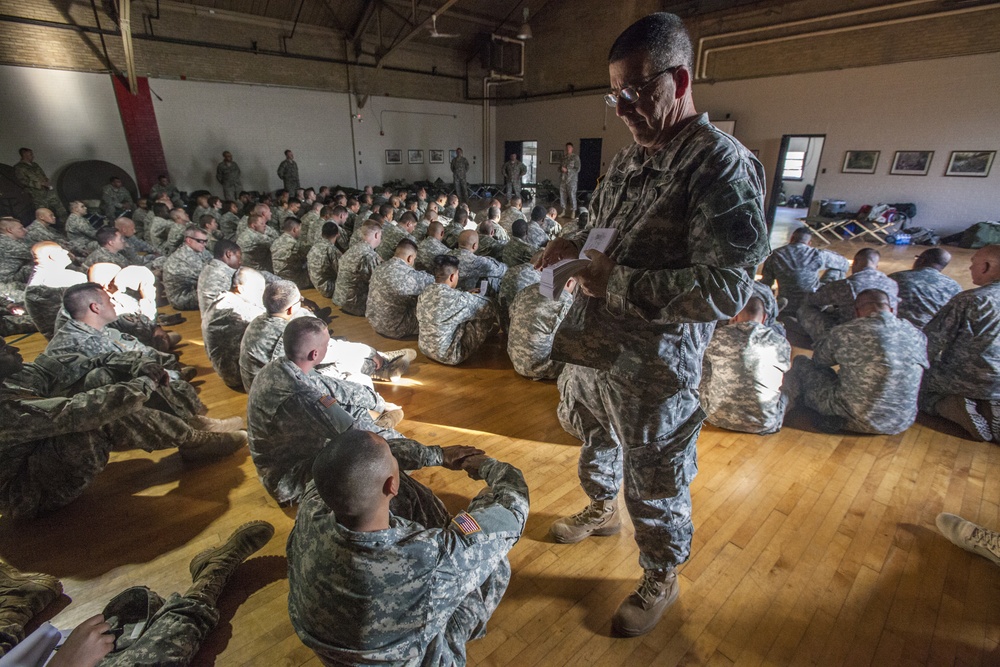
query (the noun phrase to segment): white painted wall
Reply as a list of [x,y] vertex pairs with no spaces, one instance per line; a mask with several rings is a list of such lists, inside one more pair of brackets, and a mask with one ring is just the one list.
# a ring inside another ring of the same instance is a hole
[[[771,180],[773,176],[782,134],[826,134],[826,138],[816,183],[815,198],[846,199],[853,210],[866,203],[913,202],[919,207],[913,224],[952,233],[983,219],[1000,219],[1000,161],[996,162],[988,178],[947,177],[943,176],[951,150],[1000,150],[1000,127],[997,110],[1000,105],[1000,53],[982,55],[710,84],[696,84],[694,94],[697,108],[716,118],[730,117],[736,121],[736,137],[749,148],[757,150]],[[526,103],[498,107],[497,145],[501,151],[504,140],[537,139],[541,155],[579,137],[604,137],[603,167],[630,138],[624,125],[605,107],[600,95]],[[929,176],[895,176],[888,173],[896,150],[935,150]],[[881,150],[880,160],[874,175],[842,174],[840,170],[846,150]],[[541,177],[555,178],[555,166],[542,165]]]
[[54,184],[59,172],[70,163],[81,160],[98,159],[116,164],[135,178],[131,160],[114,94],[111,78],[106,74],[75,72],[0,65],[0,88],[3,92],[0,140],[0,161],[12,165],[19,161],[18,149],[23,146],[34,150],[36,160],[45,170]]

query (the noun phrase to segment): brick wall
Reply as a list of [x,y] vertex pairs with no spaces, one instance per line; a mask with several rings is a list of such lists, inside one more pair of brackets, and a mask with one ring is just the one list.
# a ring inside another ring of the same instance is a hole
[[[160,18],[149,20],[148,14],[155,9],[154,3],[133,2],[131,23],[138,76],[288,86],[341,92],[354,91],[376,95],[450,101],[464,99],[464,69],[464,57],[447,48],[403,46],[376,78],[371,68],[355,67],[327,60],[345,60],[344,34],[300,23],[292,39],[285,40],[285,55],[267,55],[231,49],[250,49],[255,42],[259,51],[282,52],[282,36],[289,33],[291,24],[221,11],[210,13],[204,8],[161,0]],[[99,34],[46,25],[29,25],[8,20],[0,24],[0,63],[82,71],[124,70],[125,62],[119,35],[104,35],[110,63],[106,62]],[[0,15],[93,29],[96,21],[88,1],[0,0]],[[154,41],[158,39],[179,39],[211,44],[218,48]],[[100,27],[111,31],[116,27],[107,16],[99,13]]]

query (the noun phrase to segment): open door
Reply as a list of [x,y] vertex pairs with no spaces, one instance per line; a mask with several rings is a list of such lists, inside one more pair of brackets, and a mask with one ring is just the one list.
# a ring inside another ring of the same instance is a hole
[[581,163],[581,170],[578,177],[578,191],[588,193],[587,200],[589,206],[589,195],[596,187],[601,171],[602,138],[582,138],[579,143],[579,155]]
[[767,222],[769,231],[773,229],[776,221],[787,224],[807,215],[812,201],[819,170],[819,166],[826,135],[783,135],[773,178],[767,210]]

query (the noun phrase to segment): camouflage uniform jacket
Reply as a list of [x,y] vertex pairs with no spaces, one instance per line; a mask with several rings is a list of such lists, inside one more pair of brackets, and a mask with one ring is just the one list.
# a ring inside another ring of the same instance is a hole
[[376,404],[373,392],[355,383],[331,378],[313,371],[307,375],[282,355],[263,367],[257,375],[248,397],[247,414],[251,455],[265,489],[281,504],[298,502],[312,476],[312,463],[328,439],[352,427],[351,411],[373,409]]
[[336,283],[332,301],[344,311],[353,315],[364,316],[368,297],[370,280],[374,270],[382,261],[377,252],[366,243],[359,243],[350,247],[346,253],[340,258]]
[[299,172],[297,163],[292,160],[285,159],[279,165],[277,169],[277,175],[282,180],[284,189],[288,191],[293,197],[296,190],[300,187]]
[[445,255],[450,252],[449,248],[436,238],[430,237],[425,237],[418,245],[418,251],[415,263],[415,268],[431,273],[434,271],[434,258],[440,255]]
[[134,337],[109,327],[99,330],[77,320],[70,319],[61,325],[42,353],[48,357],[77,353],[87,358],[91,358],[109,354],[118,354],[124,352],[134,352],[151,359],[162,365],[175,365],[174,356],[157,351],[147,346]]
[[887,276],[899,285],[899,299],[898,316],[909,321],[919,329],[923,329],[942,307],[963,290],[955,280],[932,268],[919,269],[897,272]]
[[416,314],[417,297],[425,288],[434,283],[433,276],[413,268],[401,259],[394,257],[374,269],[370,284],[366,312],[366,316],[373,329],[381,335],[391,338],[400,338],[418,334],[418,325]]
[[309,247],[314,243],[317,237],[321,236],[321,232],[324,222],[320,218],[319,213],[313,210],[309,210],[300,217],[300,242]]
[[924,391],[941,396],[954,395],[974,399],[1000,401],[1000,281],[965,291],[952,298],[924,328],[928,343],[928,355],[931,366],[924,383]]
[[850,415],[847,429],[868,433],[895,434],[907,429],[916,419],[918,394],[924,369],[928,367],[927,354],[927,338],[907,321],[898,319],[893,313],[879,313],[868,317],[858,318],[833,328],[830,333],[816,345],[812,360],[819,366],[839,366],[836,399],[844,410],[843,414]]
[[45,241],[56,243],[65,248],[69,247],[68,239],[50,226],[37,220],[26,226],[26,235],[25,239],[29,245]]
[[781,391],[784,374],[791,367],[791,348],[785,337],[764,324],[745,322],[717,327],[704,356],[704,373],[701,385],[701,403],[709,422],[718,427],[741,432],[764,434],[774,433],[781,428],[784,416],[784,405],[781,399]]
[[419,324],[418,346],[423,353],[433,360],[452,365],[460,363],[466,359],[482,344],[496,319],[496,310],[493,302],[484,297],[452,288],[448,285],[436,283],[427,287],[417,299],[417,316]]
[[279,237],[272,242],[270,250],[273,270],[279,277],[293,282],[301,289],[307,288],[310,284],[306,264],[307,247],[297,239],[286,233],[282,233]]
[[146,225],[151,221],[152,215],[150,210],[141,208],[137,206],[132,213],[132,219],[135,225],[136,231],[137,234],[144,238],[146,237]]
[[[520,470],[494,459],[487,459],[478,471],[490,489],[477,495],[465,512],[443,528],[430,528],[391,514],[389,529],[375,532],[354,532],[343,527],[319,496],[314,484],[307,485],[288,544],[289,570],[289,613],[297,633],[327,664],[406,665],[465,665],[465,637],[455,638],[450,635],[450,622],[468,596],[496,571],[522,533],[528,513],[528,490]],[[393,449],[401,470],[441,464],[440,449],[427,447],[420,457],[416,446],[409,446],[410,453],[398,446]]]
[[125,238],[125,247],[121,252],[126,258],[130,265],[138,265],[149,266],[161,258],[159,251],[136,234]]
[[249,323],[241,339],[239,359],[240,372],[244,389],[249,392],[256,376],[267,363],[284,355],[283,342],[283,333],[288,322],[280,317],[272,316],[264,312]]
[[65,226],[68,242],[73,252],[79,256],[85,256],[98,247],[96,239],[96,230],[87,219],[75,213],[71,213],[68,217]]
[[168,257],[163,267],[163,284],[167,298],[171,305],[180,310],[197,310],[199,306],[197,285],[200,274],[205,264],[213,259],[211,254],[206,251],[196,252],[185,244]]
[[217,181],[224,186],[228,186],[237,188],[241,188],[241,170],[239,166],[235,161],[229,162],[223,161],[217,164],[216,177]]
[[179,248],[184,242],[184,236],[188,223],[172,223],[165,242],[161,247],[162,254],[169,256]]
[[[777,280],[779,297],[788,299],[787,312],[794,314],[807,296],[817,290],[820,284],[843,279],[850,267],[849,261],[839,254],[828,250],[813,248],[803,243],[791,243],[774,250],[770,257],[764,263],[762,269],[762,283],[770,288]],[[820,272],[825,272],[821,280]]]
[[[520,161],[516,160],[512,162],[508,160],[503,165],[501,172],[505,185],[507,183],[515,184],[519,190],[523,179],[527,172],[527,167]],[[514,194],[520,194],[518,191]]]
[[445,226],[444,235],[442,240],[445,245],[453,249],[457,247],[459,238],[461,234],[466,228],[457,222],[450,222]]
[[388,223],[383,228],[382,241],[376,250],[383,261],[387,261],[394,256],[395,250],[398,243],[406,237],[415,243],[417,242],[413,235],[406,232],[402,227],[395,223]]
[[334,292],[341,254],[336,245],[322,237],[313,244],[308,253],[306,259],[307,268],[311,283],[324,297],[331,298]]
[[219,221],[219,229],[225,239],[235,241],[237,234],[237,228],[240,219],[237,215],[230,212],[226,212],[221,217]]
[[180,206],[182,203],[179,190],[172,182],[165,186],[157,183],[151,187],[149,194],[149,200],[156,201],[161,195],[166,194],[170,199],[174,206]]
[[523,239],[514,237],[506,245],[502,253],[502,261],[509,267],[531,262],[533,255],[539,249]]
[[498,295],[498,299],[501,310],[509,310],[511,304],[518,293],[529,286],[537,284],[541,281],[541,273],[531,264],[526,262],[512,267],[508,270],[501,281]]
[[525,239],[529,244],[536,247],[540,247],[546,243],[549,239],[548,235],[538,223],[531,221],[528,222],[527,233]]
[[113,221],[121,212],[128,211],[136,207],[129,191],[124,186],[116,188],[111,184],[106,184],[102,190],[102,212],[109,221]]
[[115,264],[122,268],[125,268],[130,265],[128,258],[122,253],[113,252],[103,247],[99,247],[86,257],[82,263],[83,267],[88,269],[95,264],[100,263],[108,263]]
[[527,219],[523,212],[519,208],[510,207],[502,212],[498,221],[500,226],[509,234],[512,234],[512,225],[515,220],[523,220],[527,221]]
[[515,371],[523,377],[545,379],[555,379],[563,368],[563,364],[552,360],[551,355],[552,343],[556,330],[572,304],[573,297],[564,290],[557,301],[541,295],[537,286],[531,286],[518,293],[511,304],[509,312],[509,328],[507,350]]
[[[578,154],[575,153],[571,154],[565,154],[561,161],[560,167],[560,176],[561,182],[567,183],[572,182],[576,182],[581,168],[581,161]],[[567,172],[562,172],[562,168],[566,168]]]
[[476,255],[490,257],[502,262],[502,256],[506,243],[499,241],[496,237],[479,234],[479,246],[476,251]]
[[0,284],[8,283],[18,285],[21,291],[26,285],[32,273],[34,265],[33,257],[29,246],[22,241],[6,234],[0,234]]
[[14,175],[14,179],[18,185],[28,190],[36,198],[35,193],[39,191],[45,191],[46,187],[44,184],[48,179],[43,169],[39,164],[34,162],[30,163],[20,161],[13,166]]
[[478,256],[470,250],[462,248],[453,250],[448,253],[458,258],[460,263],[458,285],[459,290],[470,290],[478,287],[481,280],[491,278],[502,278],[508,268],[502,263],[489,257]]
[[262,305],[248,302],[243,296],[227,291],[216,297],[203,312],[202,321],[202,333],[206,354],[216,372],[231,389],[243,390],[243,384],[240,368],[240,347],[245,332],[250,322],[266,312]]
[[451,162],[451,170],[456,179],[465,179],[469,168],[469,161],[463,156],[456,156]]
[[259,233],[255,230],[247,228],[240,232],[236,241],[242,251],[242,264],[254,269],[272,271],[272,263],[270,247],[273,239],[266,234]]
[[[593,199],[593,227],[616,227],[619,233],[608,254],[617,265],[610,274],[606,298],[591,298],[578,291],[573,306],[557,332],[552,358],[605,371],[624,380],[642,379],[660,385],[664,397],[682,388],[697,388],[700,382],[702,357],[717,320],[730,318],[741,310],[753,291],[746,269],[759,263],[769,254],[768,237],[763,215],[764,170],[748,150],[709,123],[705,113],[689,121],[663,150],[647,157],[637,144],[625,148],[615,157]],[[581,248],[590,230],[585,230],[570,239]]]
[[837,319],[838,323],[845,323],[851,321],[854,317],[854,304],[857,297],[861,292],[870,289],[881,290],[887,294],[893,311],[896,311],[898,300],[898,287],[897,283],[878,270],[869,268],[855,273],[844,279],[835,281],[822,286],[814,293],[807,296],[806,303],[824,310],[829,310]]
[[150,222],[147,226],[147,240],[155,247],[159,250],[166,245],[169,234],[174,224],[173,220],[163,218],[153,215]]
[[210,304],[223,294],[229,291],[232,285],[232,279],[236,271],[224,262],[213,257],[210,261],[206,262],[200,271],[197,282],[197,288],[199,310],[202,314],[206,313]]

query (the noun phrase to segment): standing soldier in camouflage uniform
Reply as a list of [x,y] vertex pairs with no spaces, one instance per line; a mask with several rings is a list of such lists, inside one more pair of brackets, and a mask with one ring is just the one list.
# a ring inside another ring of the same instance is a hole
[[206,354],[215,371],[229,388],[239,391],[244,391],[240,367],[240,350],[243,337],[249,323],[266,312],[263,303],[263,294],[266,283],[262,274],[248,267],[241,267],[235,271],[231,281],[231,289],[217,296],[208,306],[202,316],[202,334]]
[[[264,488],[282,505],[298,502],[311,475],[313,461],[326,439],[353,428],[375,432],[391,439],[403,438],[382,417],[373,422],[369,410],[386,413],[387,406],[377,393],[355,383],[332,377],[317,370],[329,350],[330,336],[324,323],[316,318],[300,317],[289,322],[282,337],[280,353],[257,374],[247,402],[251,453]],[[402,410],[394,410],[400,419]]]
[[578,177],[581,169],[581,162],[579,156],[574,153],[574,145],[567,141],[560,167],[560,204],[565,218],[576,218]]
[[451,162],[450,167],[453,174],[455,191],[461,201],[467,201],[469,198],[469,189],[467,181],[467,175],[469,168],[469,161],[464,157],[462,148],[456,148],[456,156]]
[[419,296],[417,302],[417,317],[419,325],[418,347],[427,357],[447,365],[457,365],[469,358],[482,344],[496,325],[496,310],[493,302],[484,296],[464,292],[457,288],[460,273],[458,257],[443,254],[435,259],[435,284],[428,286]]
[[367,221],[359,228],[362,242],[352,245],[339,261],[338,273],[332,300],[344,313],[364,317],[368,298],[370,279],[375,268],[382,262],[375,249],[380,245],[382,237],[382,228],[376,224]]
[[308,251],[306,247],[301,241],[301,225],[298,219],[290,216],[286,218],[282,224],[283,233],[271,243],[270,251],[274,273],[281,278],[292,281],[301,289],[305,289],[311,286],[306,266],[306,255]]
[[241,178],[241,171],[239,166],[233,159],[232,154],[228,151],[223,151],[223,161],[217,165],[216,176],[217,181],[222,185],[223,193],[223,199],[233,201],[238,200],[239,194],[243,189]]
[[128,214],[135,208],[135,204],[128,189],[124,187],[121,178],[117,176],[112,176],[108,185],[105,185],[102,191],[102,212],[106,219],[111,221],[122,215]]
[[264,232],[267,228],[265,218],[258,213],[254,213],[249,216],[247,227],[238,236],[236,242],[241,249],[243,265],[262,271],[271,271],[272,263],[270,247],[273,239]]
[[22,303],[24,299],[24,290],[34,270],[34,262],[32,252],[25,241],[26,231],[21,222],[13,218],[1,218],[0,223],[0,296],[16,303]]
[[[909,428],[916,418],[918,393],[924,369],[928,367],[925,336],[907,321],[896,318],[890,307],[888,295],[876,289],[862,291],[856,301],[856,319],[835,327],[815,347],[812,359],[799,355],[794,360],[792,370],[786,377],[786,390],[793,402],[798,396],[804,405],[820,413],[822,417],[820,428],[828,433],[846,430],[864,433],[897,434]],[[830,368],[837,365],[839,372]]]
[[298,166],[294,159],[293,151],[289,150],[284,151],[285,159],[279,165],[277,169],[277,174],[283,183],[284,189],[294,196],[296,191],[300,186]]
[[[318,454],[313,469],[314,481],[307,485],[289,541],[289,614],[298,635],[326,664],[465,665],[467,642],[485,636],[487,624],[505,592],[511,574],[507,554],[522,534],[528,513],[528,490],[520,471],[471,447],[423,447],[411,441],[392,444],[373,434],[351,430],[333,440]],[[465,470],[473,479],[483,479],[488,486],[452,521],[432,492],[399,471],[439,465],[452,470]],[[416,485],[424,502],[420,507],[406,507],[396,494]]]
[[784,336],[765,324],[766,309],[761,298],[754,295],[743,310],[727,326],[717,326],[705,353],[703,375],[700,390],[702,407],[707,416],[706,421],[718,427],[734,431],[764,435],[777,432],[782,427],[788,396],[782,393],[783,374],[791,367],[791,348]]
[[[644,575],[636,589],[617,609],[611,626],[619,635],[634,636],[650,632],[679,593],[676,567],[688,559],[693,531],[689,485],[697,470],[696,443],[704,417],[698,398],[702,358],[716,321],[737,315],[753,292],[747,270],[762,261],[769,251],[763,212],[764,169],[750,152],[695,111],[691,89],[693,47],[679,17],[659,12],[639,20],[619,35],[608,56],[612,93],[606,97],[632,133],[635,143],[619,151],[593,199],[593,227],[619,230],[607,254],[588,250],[592,263],[580,275],[576,299],[556,335],[552,358],[569,363],[560,376],[573,404],[561,409],[584,439],[579,467],[582,485],[591,502],[582,512],[554,523],[550,531],[558,542],[577,542],[593,534],[608,535],[621,530],[615,501],[624,478],[625,501],[633,520]],[[541,267],[578,256],[591,227],[548,243]]]
[[372,274],[366,311],[366,316],[373,329],[382,336],[399,339],[418,334],[418,324],[416,316],[417,299],[426,287],[434,283],[434,279],[431,275],[413,268],[418,246],[411,240],[404,238],[397,244],[395,254],[392,258],[375,268]]
[[232,287],[233,274],[242,266],[242,253],[238,245],[233,242],[224,239],[217,242],[213,252],[213,258],[203,266],[197,280],[197,290],[199,310],[203,315],[213,301]]
[[314,242],[307,255],[306,260],[307,268],[311,282],[321,295],[328,299],[332,297],[334,292],[341,254],[337,246],[337,242],[341,234],[340,227],[333,221],[323,222],[320,238]]
[[527,168],[518,158],[517,154],[511,154],[508,161],[502,166],[501,172],[503,180],[505,196],[509,197],[520,196],[520,192],[523,184],[523,179],[527,172]]
[[920,409],[926,413],[944,417],[960,425],[977,440],[1000,442],[1000,245],[988,245],[978,250],[971,260],[970,273],[976,288],[964,291],[952,298],[924,328],[928,343],[927,348],[930,366],[921,388]]
[[183,244],[172,254],[167,259],[163,267],[163,281],[165,293],[170,304],[178,310],[198,310],[198,282],[200,274],[206,263],[212,260],[212,256],[205,248],[208,238],[204,229],[191,225],[185,229]]
[[776,249],[764,263],[762,269],[762,283],[769,288],[777,281],[779,298],[788,300],[783,312],[794,316],[808,295],[814,293],[821,285],[845,278],[850,265],[844,257],[837,253],[828,250],[812,248],[810,244],[812,233],[807,227],[800,227],[793,232],[788,244]]
[[[113,447],[131,447],[149,451],[178,448],[185,460],[204,460],[229,455],[247,443],[245,432],[213,433],[195,428],[174,413],[159,410],[161,391],[168,377],[164,368],[138,354],[109,355],[87,360],[74,352],[23,366],[18,350],[0,342],[0,418],[5,424],[18,426],[0,432],[0,510],[5,516],[29,518],[59,509],[77,498],[106,466]],[[92,387],[65,399],[66,391],[84,376],[88,380],[100,374],[102,380],[87,385]],[[53,376],[53,368],[66,376]]]
[[856,253],[852,266],[852,272],[849,277],[826,284],[813,293],[808,295],[797,312],[799,323],[816,344],[835,326],[851,321],[854,311],[854,303],[858,295],[865,290],[874,289],[884,292],[889,298],[891,310],[895,313],[897,306],[898,285],[877,269],[881,253],[871,248],[863,248]]
[[[193,558],[189,566],[193,583],[183,595],[175,593],[166,600],[147,588],[137,586],[125,590],[110,601],[103,612],[80,623],[54,654],[38,656],[41,662],[51,667],[130,667],[137,665],[181,666],[189,664],[199,652],[202,642],[219,620],[218,598],[232,574],[243,561],[266,544],[274,534],[273,525],[263,521],[254,521],[238,527],[223,545],[201,552]],[[60,581],[49,575],[19,572],[7,564],[0,564],[0,604],[10,622],[17,618],[17,625],[5,627],[0,640],[0,657],[6,654],[24,635],[24,625],[59,597],[63,589]],[[31,637],[35,657],[47,637],[36,642]],[[143,610],[136,616],[128,615],[137,608]],[[34,631],[44,633],[44,628]]]
[[450,250],[442,241],[444,235],[445,225],[439,221],[434,221],[428,227],[427,234],[425,238],[418,243],[418,248],[417,257],[415,263],[415,268],[427,272],[432,272],[434,268],[434,261],[436,256],[448,254]]
[[181,207],[184,203],[176,186],[170,182],[168,175],[164,174],[160,174],[155,185],[152,186],[149,193],[149,200],[155,201],[160,199],[160,197],[166,195],[170,200],[173,206],[177,207]]
[[899,297],[898,316],[910,322],[919,329],[923,329],[930,320],[956,295],[962,291],[961,286],[954,280],[941,273],[951,260],[951,254],[942,248],[928,248],[915,259],[912,270],[892,273],[888,277],[896,282],[899,287]]
[[14,181],[29,193],[36,208],[48,208],[54,211],[59,218],[65,218],[67,214],[66,210],[41,166],[34,162],[34,155],[32,150],[28,148],[19,148],[20,161],[14,165]]
[[96,229],[85,216],[88,212],[86,205],[81,201],[70,201],[70,212],[65,225],[66,234],[70,245],[70,250],[79,257],[84,257],[97,248],[96,235]]
[[558,299],[554,300],[542,295],[536,284],[522,290],[515,296],[510,306],[507,350],[515,371],[522,376],[533,379],[556,379],[565,365],[551,359],[552,346],[556,331],[573,303],[572,294],[576,281],[571,278]]
[[475,253],[479,247],[479,240],[478,233],[473,230],[465,230],[459,236],[458,247],[448,254],[459,259],[459,282],[457,288],[464,291],[468,291],[479,287],[482,280],[487,280],[491,294],[496,294],[501,280],[507,269],[506,265],[490,257],[480,256]]

